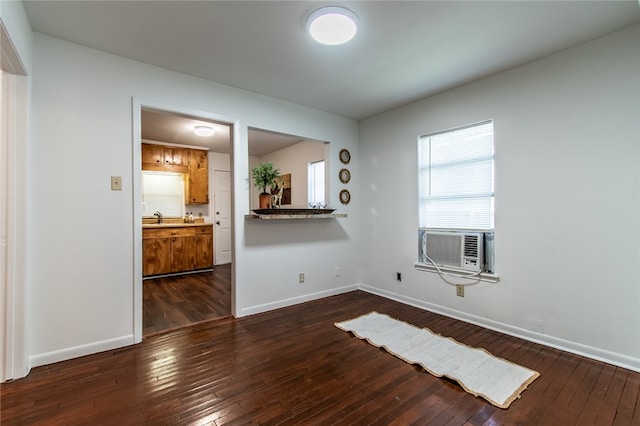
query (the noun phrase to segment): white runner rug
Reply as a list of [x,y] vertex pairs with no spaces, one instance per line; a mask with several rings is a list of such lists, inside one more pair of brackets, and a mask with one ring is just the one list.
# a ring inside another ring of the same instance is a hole
[[334,324],[340,329],[349,332],[377,347],[381,347],[406,362],[418,365],[437,377],[445,376],[458,382],[467,392],[485,399],[497,407],[506,408],[538,377],[539,373],[494,356],[485,350],[469,347],[454,340],[437,335],[427,329],[423,329],[376,312],[372,312],[359,317]]

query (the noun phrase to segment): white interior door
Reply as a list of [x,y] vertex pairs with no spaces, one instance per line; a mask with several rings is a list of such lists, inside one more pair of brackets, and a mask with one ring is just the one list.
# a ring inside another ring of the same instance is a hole
[[230,204],[231,200],[230,193],[230,171],[225,171],[215,170],[214,174],[214,264],[217,265],[231,263],[231,219]]

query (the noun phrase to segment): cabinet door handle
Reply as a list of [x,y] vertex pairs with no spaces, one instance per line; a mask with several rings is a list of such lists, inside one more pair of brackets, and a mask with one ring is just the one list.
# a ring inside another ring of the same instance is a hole
[[216,221],[216,224],[219,225],[220,225],[220,221]]

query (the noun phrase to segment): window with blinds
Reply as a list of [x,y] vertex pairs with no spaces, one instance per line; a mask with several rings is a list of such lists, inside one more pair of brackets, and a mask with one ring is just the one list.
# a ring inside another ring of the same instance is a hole
[[492,231],[494,227],[494,171],[493,120],[419,137],[418,145],[419,157],[419,227],[424,229],[475,230]]
[[325,203],[325,161],[309,162],[308,165],[308,188],[307,192],[308,204],[310,207]]
[[143,217],[153,217],[154,211],[159,211],[166,217],[184,217],[185,209],[185,199],[184,192],[185,190],[184,175],[179,173],[152,171],[142,171],[142,195]]

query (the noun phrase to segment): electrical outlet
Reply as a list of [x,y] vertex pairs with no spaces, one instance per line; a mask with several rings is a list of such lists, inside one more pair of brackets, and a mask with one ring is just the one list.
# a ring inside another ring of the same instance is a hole
[[303,284],[304,282],[305,284],[305,275],[304,273],[300,273],[299,276],[299,283]]
[[120,176],[111,176],[111,190],[115,190],[120,191],[122,190],[122,177]]
[[456,295],[460,297],[464,297],[464,286],[462,285],[456,285]]
[[396,281],[401,282],[402,280],[402,274],[400,272],[396,272]]
[[335,277],[340,277],[341,275],[341,268],[339,267],[335,267],[334,272]]

